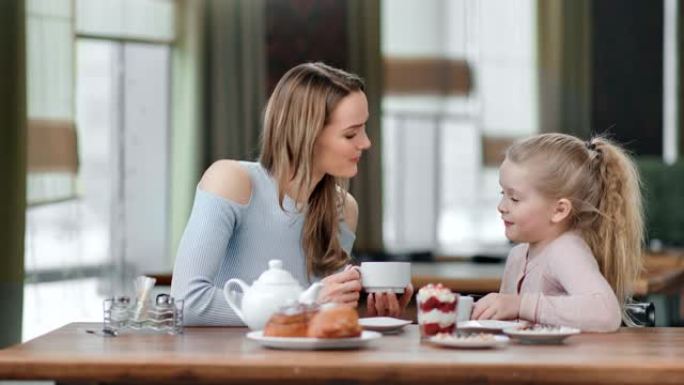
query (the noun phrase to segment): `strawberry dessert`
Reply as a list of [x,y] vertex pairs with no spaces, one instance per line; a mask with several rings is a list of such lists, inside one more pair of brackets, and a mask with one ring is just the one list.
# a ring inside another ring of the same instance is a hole
[[456,319],[457,295],[441,284],[429,284],[420,289],[417,295],[418,317],[418,322],[421,332],[421,337],[428,337],[433,336],[439,333],[451,333],[455,330]]

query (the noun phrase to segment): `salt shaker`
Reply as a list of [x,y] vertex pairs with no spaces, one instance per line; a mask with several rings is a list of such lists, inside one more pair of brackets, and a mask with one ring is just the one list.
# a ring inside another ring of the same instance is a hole
[[121,328],[125,327],[129,319],[130,298],[126,296],[120,296],[115,298],[110,311],[110,317],[111,325],[116,328]]

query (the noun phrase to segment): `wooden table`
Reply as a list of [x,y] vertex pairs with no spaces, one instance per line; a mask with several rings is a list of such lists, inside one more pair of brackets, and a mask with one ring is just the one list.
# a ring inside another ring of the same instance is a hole
[[102,325],[81,323],[68,325],[31,341],[0,351],[0,380],[55,380],[59,382],[144,383],[199,383],[300,384],[304,383],[385,384],[394,383],[484,384],[681,384],[684,380],[684,328],[642,328],[624,329],[612,334],[584,334],[572,337],[564,345],[538,346],[511,344],[506,348],[494,350],[456,350],[439,348],[419,342],[417,326],[410,325],[399,335],[385,336],[366,349],[346,351],[282,351],[266,349],[244,337],[246,330],[242,328],[186,328],[185,334],[179,336],[130,334],[117,337],[103,337],[85,333],[87,329],[97,329]]

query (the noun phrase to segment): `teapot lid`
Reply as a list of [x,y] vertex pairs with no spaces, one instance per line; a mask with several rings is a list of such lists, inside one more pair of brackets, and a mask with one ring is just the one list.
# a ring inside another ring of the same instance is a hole
[[269,269],[263,272],[259,277],[254,283],[254,285],[294,285],[299,286],[299,282],[287,271],[283,269],[282,265],[282,261],[277,259],[269,260]]

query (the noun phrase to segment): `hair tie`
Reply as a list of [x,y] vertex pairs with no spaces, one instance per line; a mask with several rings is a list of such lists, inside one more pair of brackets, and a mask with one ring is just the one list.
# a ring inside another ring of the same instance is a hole
[[586,141],[585,144],[586,147],[589,152],[594,152],[595,154],[596,155],[592,158],[598,160],[604,159],[603,158],[603,152],[601,148],[602,147],[597,146],[597,143],[592,141]]

